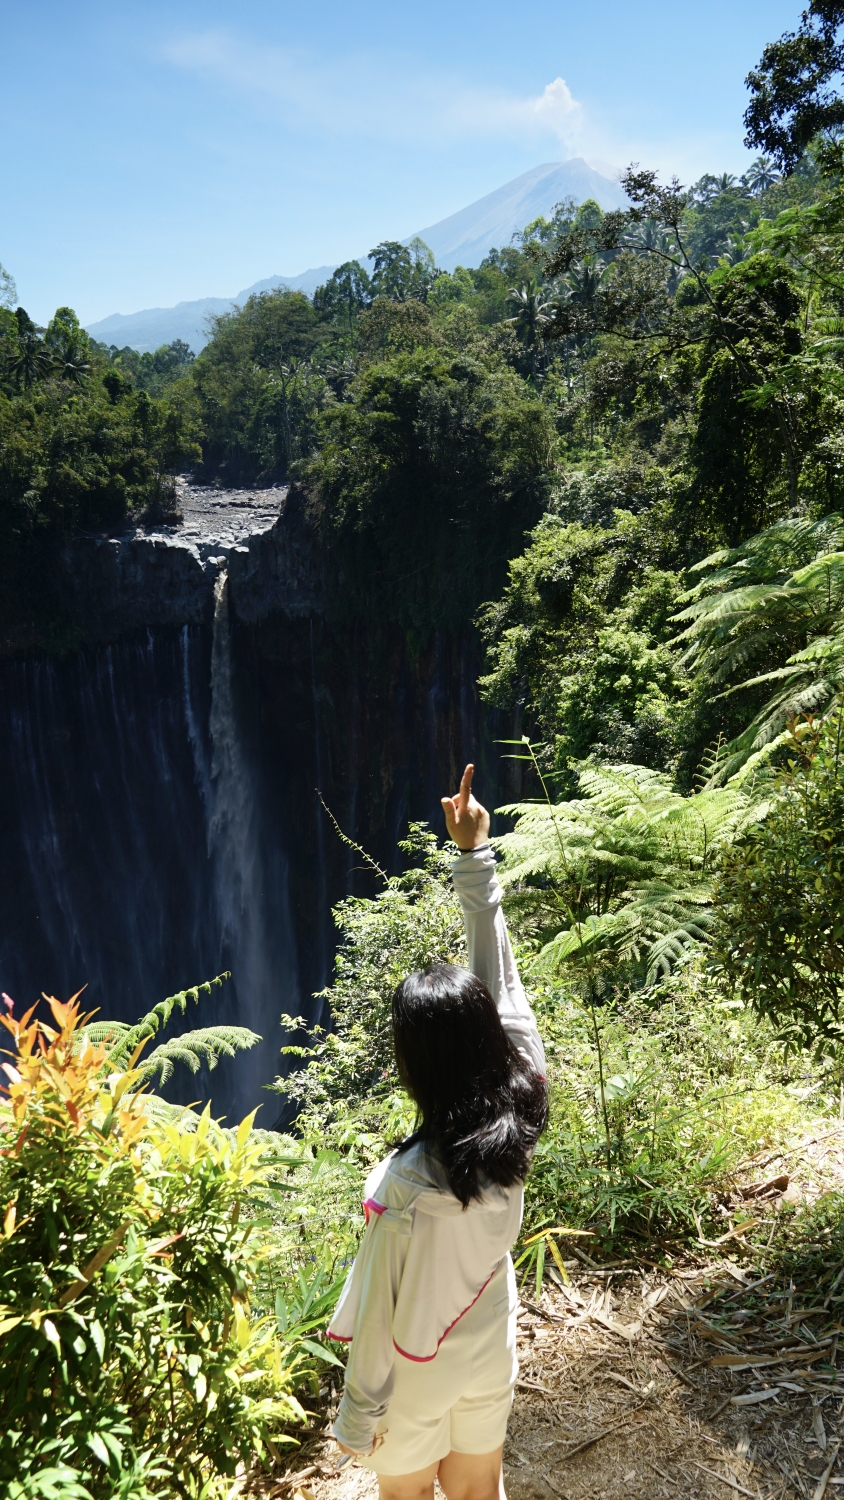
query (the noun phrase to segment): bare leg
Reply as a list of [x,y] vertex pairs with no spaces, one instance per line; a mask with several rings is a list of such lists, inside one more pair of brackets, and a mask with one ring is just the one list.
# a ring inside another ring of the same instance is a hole
[[499,1447],[491,1453],[480,1455],[473,1455],[451,1452],[439,1463],[438,1478],[448,1500],[506,1500],[503,1479],[502,1455],[503,1449]]
[[434,1492],[433,1484],[439,1466],[435,1463],[422,1470],[406,1475],[394,1476],[378,1475],[380,1500],[433,1500]]

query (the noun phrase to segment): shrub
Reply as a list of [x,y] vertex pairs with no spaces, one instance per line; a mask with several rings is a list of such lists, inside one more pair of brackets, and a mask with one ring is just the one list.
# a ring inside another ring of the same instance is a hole
[[841,1044],[844,985],[844,703],[821,722],[809,718],[789,731],[787,763],[774,778],[775,796],[767,817],[724,855],[717,897],[718,923],[714,944],[726,979],[744,1000],[779,1027],[790,1047],[815,1046],[822,1050]]
[[186,1132],[137,1091],[136,1053],[125,1071],[112,1072],[105,1050],[84,1034],[78,1003],[49,1000],[53,1026],[32,1018],[1,1017],[16,1046],[12,1061],[2,1064],[8,1083],[0,1108],[0,1354],[0,1484],[11,1497],[144,1497],[207,1494],[217,1475],[231,1475],[285,1437],[283,1428],[304,1415],[293,1394],[297,1356],[284,1348],[273,1323],[249,1318],[250,1292],[268,1248],[255,1203],[267,1174],[247,1118],[234,1136],[215,1127],[208,1111]]
[[[616,971],[602,972],[602,1004],[585,1005],[577,979],[545,978],[530,965],[540,944],[532,909],[517,896],[508,897],[519,962],[546,1046],[552,1107],[549,1128],[538,1148],[526,1189],[526,1238],[560,1225],[589,1232],[605,1250],[670,1248],[693,1242],[713,1216],[737,1164],[760,1149],[781,1142],[807,1120],[772,1028],[724,993],[696,953],[683,960],[675,974],[647,991],[630,992]],[[336,1275],[352,1255],[363,1221],[360,1205],[362,1183],[371,1165],[413,1125],[413,1107],[399,1088],[393,1065],[389,1019],[392,988],[408,971],[437,960],[465,962],[461,917],[448,872],[450,860],[433,835],[417,826],[405,846],[421,867],[389,881],[376,899],[350,898],[334,910],[343,935],[333,985],[327,992],[333,1028],[298,1050],[306,1066],[279,1086],[297,1101],[300,1162],[289,1181],[295,1187],[280,1222],[281,1258],[292,1264],[325,1253]],[[525,1245],[524,1273],[541,1277],[546,1261],[544,1238]],[[816,1090],[832,1080],[804,1059],[814,1104],[827,1107]]]
[[386,887],[373,898],[347,897],[334,908],[334,918],[342,936],[336,960],[334,984],[322,994],[330,1004],[331,1027],[326,1035],[316,1029],[313,1046],[285,1048],[285,1053],[306,1059],[308,1067],[276,1082],[276,1090],[295,1101],[306,1116],[318,1116],[320,1131],[350,1108],[377,1102],[378,1110],[398,1089],[392,1045],[391,999],[396,986],[409,973],[436,962],[465,963],[465,943],[462,916],[449,876],[451,858],[424,824],[411,824],[408,838],[400,842],[401,851],[415,860],[415,866],[397,877],[383,877]]
[[[738,1163],[785,1140],[809,1119],[772,1028],[721,991],[698,954],[683,963],[672,977],[648,992],[626,993],[619,988],[591,1015],[572,986],[550,981],[532,995],[546,1046],[552,1115],[527,1184],[525,1221],[528,1233],[559,1224],[592,1231],[595,1244],[606,1250],[676,1248],[697,1241],[701,1226],[710,1223]],[[826,1100],[809,1087],[816,1110],[832,1105],[832,1080],[805,1063],[809,1085],[830,1085]]]

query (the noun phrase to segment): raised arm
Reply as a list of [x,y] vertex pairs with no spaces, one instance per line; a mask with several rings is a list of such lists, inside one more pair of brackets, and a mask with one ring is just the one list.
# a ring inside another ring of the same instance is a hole
[[490,815],[472,794],[473,765],[468,765],[465,770],[457,796],[442,799],[449,835],[462,851],[452,870],[455,889],[463,911],[467,937],[469,969],[487,985],[496,1004],[503,1026],[520,1052],[544,1078],[546,1069],[544,1051],[533,1013],[528,1003],[518,973],[501,904],[502,890],[495,873],[495,862],[489,842]]

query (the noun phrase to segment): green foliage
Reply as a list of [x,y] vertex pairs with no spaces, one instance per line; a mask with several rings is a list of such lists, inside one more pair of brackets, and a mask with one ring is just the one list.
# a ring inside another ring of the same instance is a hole
[[0,1198],[5,1216],[0,1251],[0,1420],[0,1481],[22,1496],[48,1496],[52,1485],[67,1485],[66,1493],[139,1500],[148,1495],[186,1496],[265,1452],[268,1441],[289,1441],[285,1429],[304,1415],[292,1393],[302,1338],[287,1352],[276,1326],[249,1319],[249,1299],[269,1244],[253,1209],[269,1170],[260,1163],[262,1148],[250,1139],[251,1118],[231,1135],[216,1129],[207,1110],[190,1134],[155,1120],[139,1094],[137,1073],[115,1071],[106,1051],[80,1032],[79,1006],[50,1001],[54,1025],[4,1019],[16,1047],[6,1071],[8,1096],[0,1106]]
[[547,495],[554,449],[552,429],[541,401],[497,358],[482,360],[440,349],[421,347],[365,367],[349,384],[344,401],[327,407],[318,425],[319,451],[298,471],[309,489],[311,514],[320,531],[332,573],[331,606],[347,614],[363,612],[398,621],[422,634],[465,621],[473,608],[501,584],[507,557],[518,551],[524,531],[537,520]]
[[839,1047],[842,1037],[841,1011],[844,988],[844,709],[841,701],[826,719],[792,726],[785,740],[786,763],[773,778],[774,799],[765,819],[724,855],[718,887],[716,947],[726,980],[756,1013],[773,1021],[790,1046]]
[[400,302],[411,301],[424,302],[437,275],[433,254],[421,239],[416,237],[406,246],[394,241],[382,242],[369,253],[373,268],[370,284],[373,298],[382,298]]
[[747,130],[746,144],[760,147],[771,154],[783,170],[791,173],[812,141],[826,131],[835,140],[844,121],[844,102],[840,90],[840,77],[844,67],[844,44],[840,35],[844,17],[844,7],[832,0],[810,0],[796,33],[786,32],[778,41],[766,45],[759,66],[750,72],[746,81],[752,95],[744,119]]
[[[807,1119],[771,1027],[724,993],[693,954],[671,977],[644,993],[632,992],[604,971],[600,1006],[585,1004],[581,984],[539,975],[530,961],[541,942],[532,910],[510,885],[506,898],[520,963],[545,1043],[552,1103],[550,1124],[527,1182],[526,1239],[552,1225],[589,1230],[602,1250],[675,1248],[696,1241],[737,1162],[784,1139]],[[463,959],[462,921],[448,874],[448,856],[425,831],[412,828],[407,851],[422,868],[390,881],[377,897],[343,902],[335,913],[343,934],[334,986],[326,993],[332,1009],[332,1029],[296,1052],[305,1066],[277,1087],[299,1104],[295,1164],[277,1231],[283,1264],[324,1264],[342,1272],[362,1229],[361,1190],[366,1171],[413,1125],[413,1109],[397,1088],[389,1032],[390,997],[396,981],[426,962]],[[541,1276],[545,1259],[541,1241],[525,1245],[523,1274]],[[814,1091],[828,1080],[804,1061],[800,1078]],[[837,1096],[824,1103],[837,1109]]]
[[511,310],[509,321],[525,349],[529,372],[535,383],[544,371],[544,354],[545,333],[551,321],[552,304],[535,277],[531,277],[525,284],[509,289],[508,300]]
[[193,351],[183,340],[177,339],[168,344],[160,346],[155,352],[146,351],[142,353],[128,346],[119,349],[115,346],[94,345],[98,353],[108,357],[112,365],[136,388],[146,390],[151,396],[160,396],[189,369],[195,358]]
[[325,377],[310,361],[320,341],[320,321],[313,306],[304,294],[283,289],[253,295],[243,307],[214,319],[212,337],[190,369],[190,376],[199,400],[202,421],[206,434],[203,455],[205,466],[228,477],[231,481],[265,479],[285,473],[291,461],[309,450],[315,417],[331,393]]
[[[645,997],[619,992],[597,1011],[597,1025],[573,989],[552,983],[534,987],[533,998],[545,1040],[551,1086],[551,1124],[537,1151],[527,1186],[525,1228],[528,1235],[550,1224],[592,1230],[603,1251],[668,1249],[695,1243],[738,1162],[785,1139],[807,1121],[772,1029],[724,995],[699,963],[693,960]],[[526,1259],[525,1273],[534,1270],[536,1249]]]
[[70,308],[59,308],[46,330],[38,330],[21,307],[13,315],[0,309],[0,582],[3,596],[0,625],[17,627],[33,618],[43,620],[60,613],[58,556],[65,541],[79,530],[121,526],[128,514],[172,510],[175,472],[200,454],[198,413],[192,393],[172,387],[162,402],[138,391],[93,347]]
[[[686,468],[697,521],[735,542],[797,502],[802,489],[817,487],[819,456],[828,445],[830,420],[839,400],[840,373],[824,341],[825,321],[838,315],[841,294],[840,251],[834,273],[819,282],[807,260],[772,256],[764,241],[765,210],[781,191],[777,182],[759,190],[748,180],[706,177],[691,189],[660,185],[654,173],[630,169],[624,179],[632,209],[572,226],[559,240],[545,266],[545,276],[556,278],[559,299],[546,337],[560,342],[565,380],[561,417],[572,451],[596,453],[597,439]],[[818,181],[813,198],[834,203],[837,189]],[[812,212],[812,202],[782,208],[791,215]]]
[[[357,328],[359,352],[364,360],[375,362],[403,353],[409,353],[421,346],[432,344],[434,340],[431,320],[426,306],[418,300],[399,300],[377,297],[360,317]],[[353,398],[354,389],[350,389],[349,396]]]
[[685,647],[684,659],[695,675],[697,697],[705,703],[715,695],[740,695],[745,727],[719,750],[717,769],[721,777],[730,775],[754,754],[763,754],[775,745],[790,716],[827,707],[844,675],[844,632],[841,625],[844,600],[844,539],[841,516],[832,514],[814,522],[807,518],[782,520],[737,548],[713,553],[692,570],[706,575],[685,597],[686,606],[672,618],[686,627],[676,640]]
[[820,390],[814,389],[810,371],[798,360],[803,350],[800,323],[801,305],[797,277],[786,264],[758,254],[736,266],[720,269],[710,276],[712,307],[707,339],[702,350],[702,373],[698,402],[698,426],[691,452],[696,490],[722,534],[737,539],[762,525],[781,490],[783,507],[796,501],[800,459],[819,435],[816,422],[821,410]]
[[[531,719],[549,746],[543,761],[568,785],[573,785],[567,762],[594,753],[632,760],[661,769],[675,763],[682,721],[680,710],[686,691],[684,673],[665,643],[669,634],[667,620],[682,588],[678,574],[666,565],[677,555],[664,476],[658,471],[607,470],[593,479],[574,475],[555,504],[566,515],[581,512],[589,523],[547,514],[532,534],[527,552],[510,563],[508,585],[500,602],[486,606],[480,618],[491,670],[480,682],[485,697],[497,706],[510,708],[527,697]],[[613,507],[631,501],[648,506],[636,515]]]
[[354,338],[356,322],[359,315],[370,303],[372,295],[372,285],[369,275],[358,261],[344,263],[336,268],[328,282],[317,288],[314,294],[313,305],[318,314],[341,328],[343,333],[350,341]]
[[[824,1193],[815,1200],[795,1207],[783,1205],[768,1243],[757,1247],[760,1267],[788,1278],[797,1287],[803,1282],[804,1296],[811,1291],[813,1301],[824,1283],[832,1281],[844,1259],[844,1192],[832,1190]],[[844,1299],[840,1291],[840,1282],[829,1286],[827,1304],[837,1308]]]
[[542,942],[534,966],[552,974],[570,964],[585,974],[592,993],[597,973],[627,967],[648,985],[671,970],[694,944],[705,938],[712,922],[713,880],[719,854],[756,813],[750,796],[734,784],[686,797],[672,790],[668,777],[639,766],[581,766],[577,768],[582,798],[554,805],[550,801],[506,806],[498,811],[517,820],[514,831],[493,841],[504,857],[502,879],[516,894],[517,909]]

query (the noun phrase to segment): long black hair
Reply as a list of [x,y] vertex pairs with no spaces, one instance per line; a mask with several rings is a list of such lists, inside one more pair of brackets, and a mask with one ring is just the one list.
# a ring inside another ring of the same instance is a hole
[[471,972],[451,965],[437,964],[408,976],[395,990],[392,1006],[395,1053],[400,1078],[418,1108],[420,1120],[417,1130],[399,1149],[404,1150],[419,1140],[428,1143],[444,1166],[450,1189],[465,1207],[490,1182],[507,1187],[525,1178],[532,1154],[547,1119],[547,1085],[521,1055],[505,1032],[488,988]]

